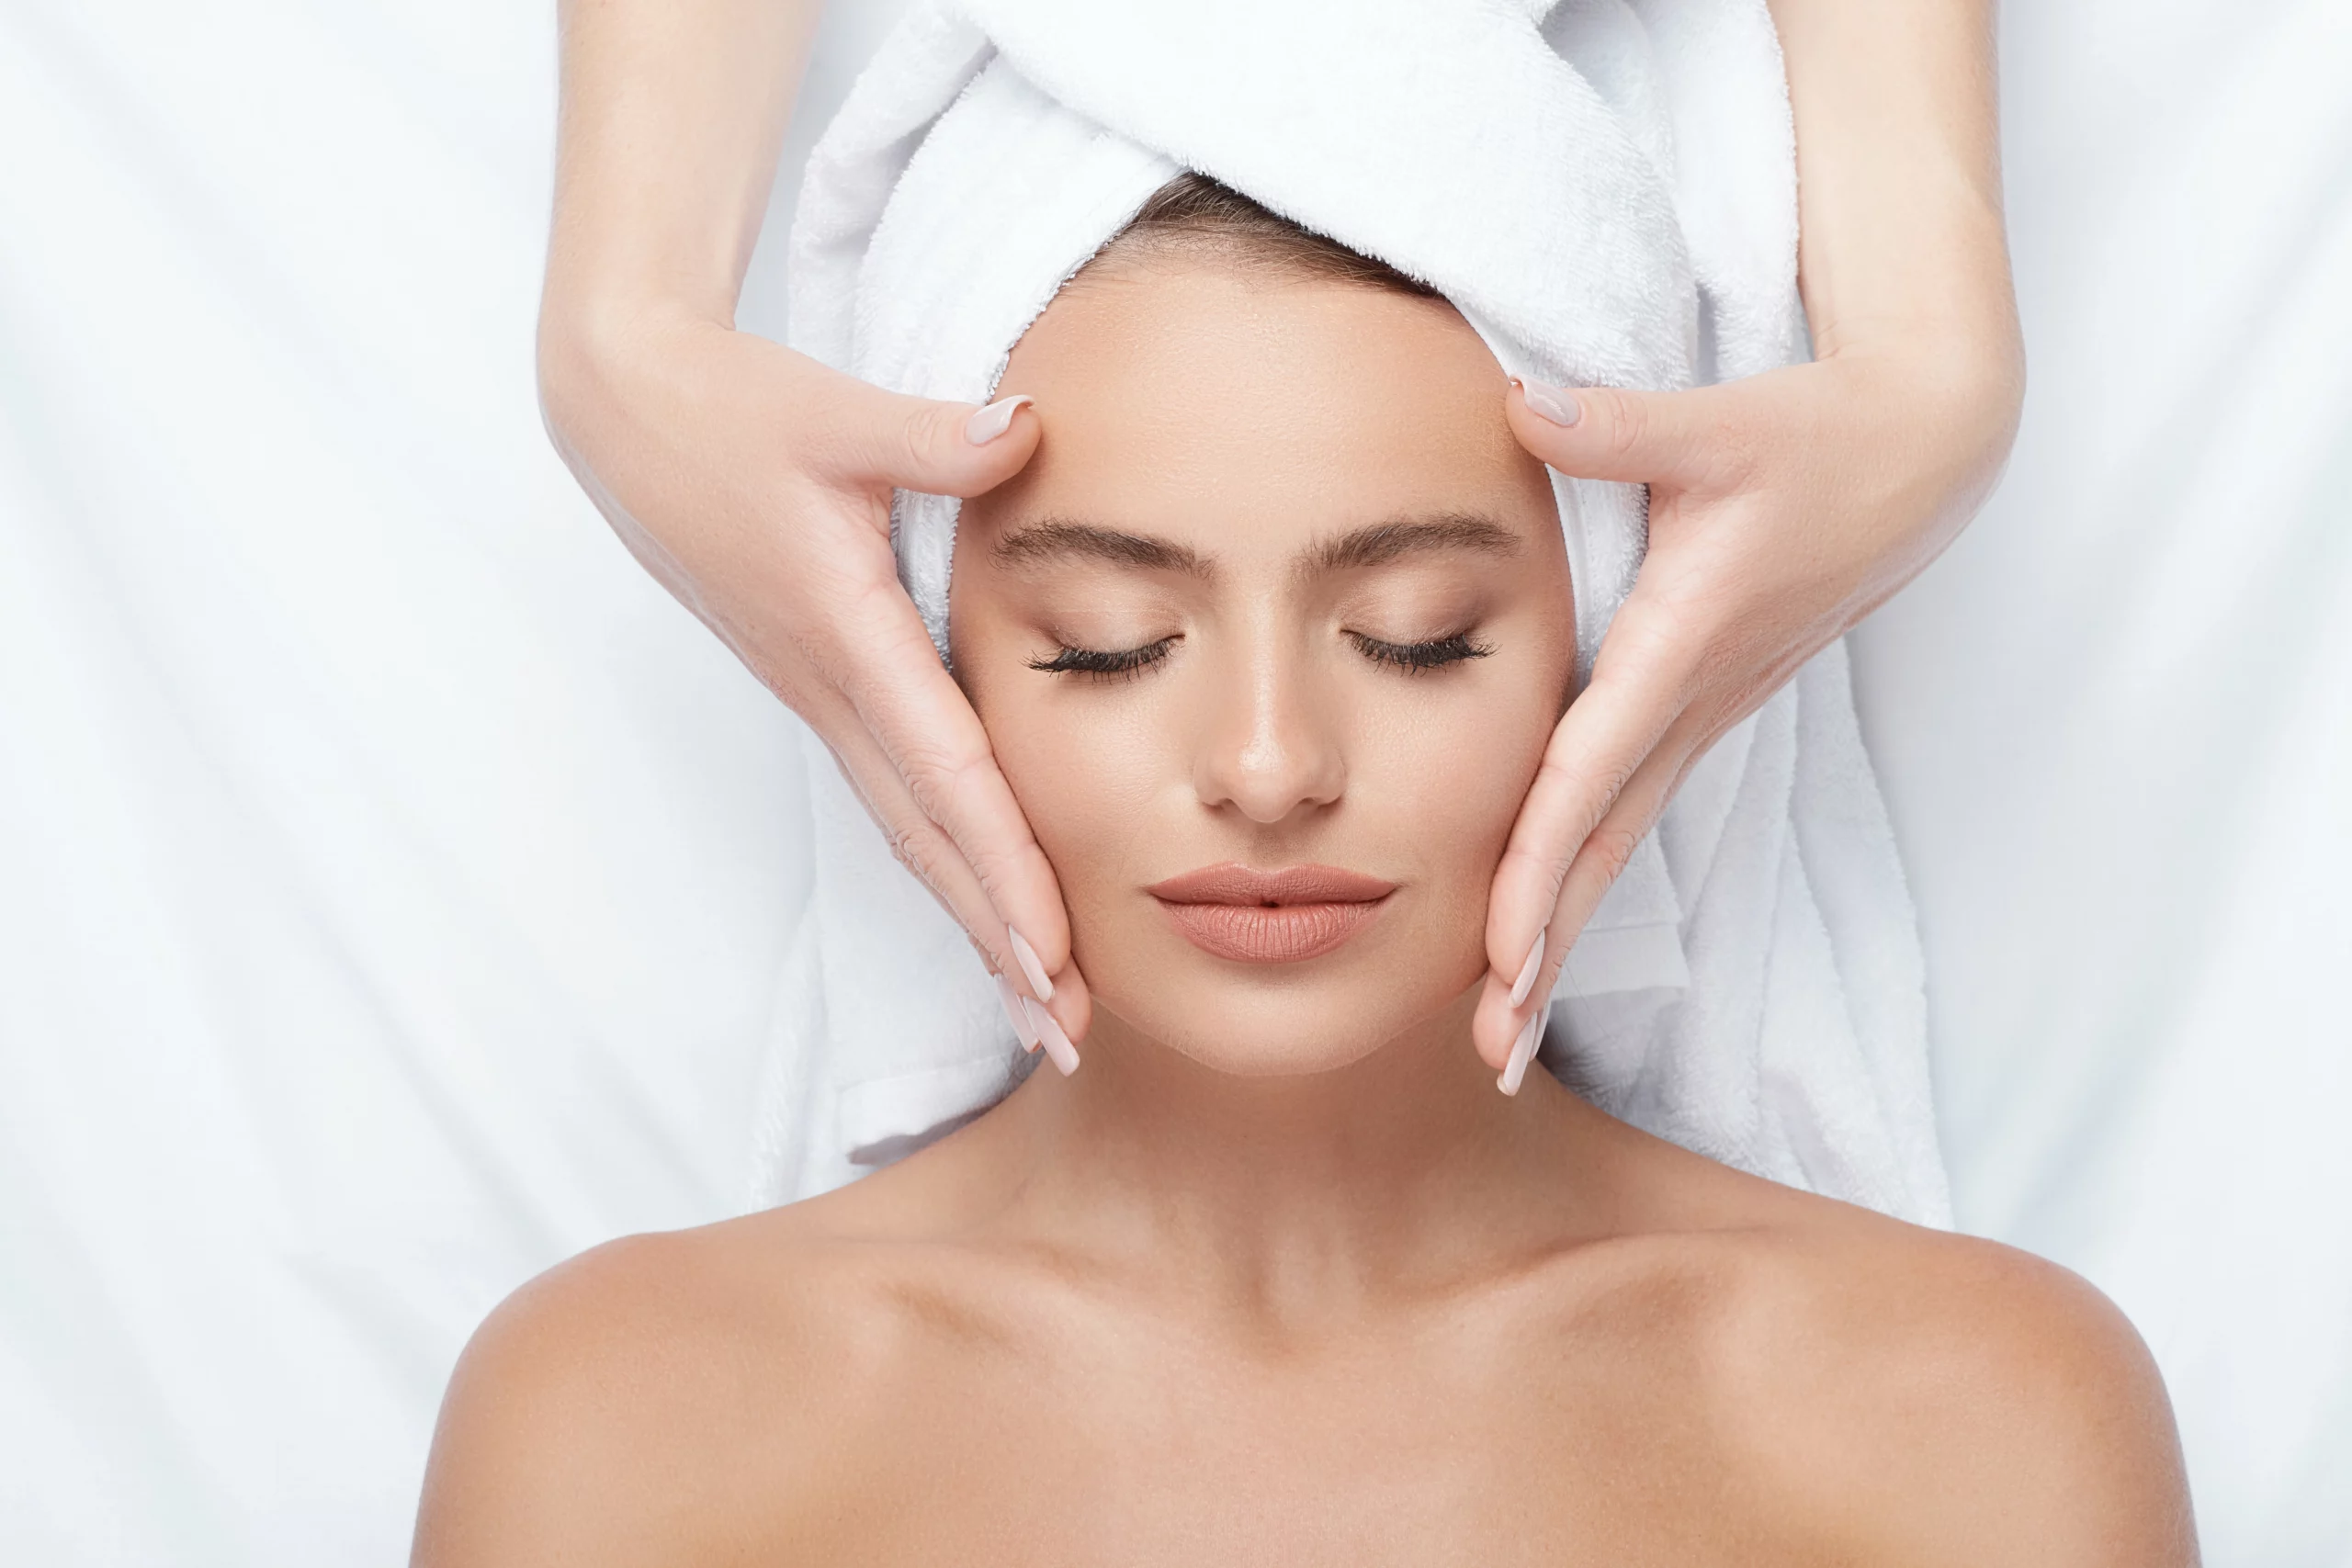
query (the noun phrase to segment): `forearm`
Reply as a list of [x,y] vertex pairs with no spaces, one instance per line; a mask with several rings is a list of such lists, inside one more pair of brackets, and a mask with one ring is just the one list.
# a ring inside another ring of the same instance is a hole
[[1922,344],[1975,363],[1977,374],[2015,381],[2020,355],[2002,215],[1994,0],[1770,0],[1783,45],[1795,121],[1800,196],[1800,282],[1819,358],[1889,343]]
[[592,333],[594,317],[609,307],[660,302],[718,322],[729,322],[769,194],[779,144],[804,69],[820,0],[561,0],[561,85],[554,215],[543,314],[543,335]]

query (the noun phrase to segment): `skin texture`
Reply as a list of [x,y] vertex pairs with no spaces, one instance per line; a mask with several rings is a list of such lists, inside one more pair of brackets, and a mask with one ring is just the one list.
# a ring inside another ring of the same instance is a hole
[[[1486,769],[1522,781],[1540,765],[1569,655],[1556,521],[1505,423],[1504,382],[1473,333],[1442,304],[1164,257],[1080,279],[1016,348],[1006,382],[1047,410],[1036,460],[960,530],[952,615],[957,667],[1069,895],[1099,1005],[1082,1070],[1033,1073],[1003,1103],[915,1156],[838,1192],[740,1221],[602,1247],[528,1285],[484,1324],[452,1381],[427,1477],[413,1560],[424,1568],[763,1563],[1845,1563],[2168,1568],[2196,1556],[2172,1418],[2153,1366],[2127,1323],[2081,1280],[2007,1247],[1919,1229],[1742,1175],[1614,1122],[1536,1069],[1516,1099],[1498,1095],[1466,1042],[1482,980],[1482,887],[1512,828],[1516,790],[1470,783]],[[1140,890],[1170,873],[1229,859],[1270,869],[1312,858],[1396,880],[1394,901],[1347,946],[1278,973],[1206,957],[1152,913]],[[1428,550],[1306,570],[1355,529],[1437,511],[1493,522],[1510,548]],[[1148,559],[1005,547],[1052,524],[1108,527],[1198,555],[1205,574]],[[1489,654],[1414,674],[1380,663],[1350,634],[1422,640],[1465,626]],[[1034,668],[1066,649],[1145,647],[1166,637],[1166,658],[1116,682]]]
[[1481,1055],[1498,1063],[1530,1007],[1509,1008],[1509,986],[1539,932],[1547,939],[1542,998],[1577,933],[1697,760],[1812,656],[1899,590],[1949,544],[1993,489],[2015,436],[2024,371],[2002,220],[1992,9],[1987,4],[1854,5],[1849,0],[1772,0],[1788,70],[1798,147],[1801,288],[1813,337],[1813,363],[1673,396],[1592,388],[1562,392],[1580,416],[1564,428],[1513,398],[1512,426],[1529,450],[1562,471],[1650,487],[1650,545],[1633,595],[1612,620],[1589,686],[1556,733],[1495,882],[1487,932],[1493,974],[1475,1029]]
[[[1030,990],[1008,947],[1007,921],[1023,932],[1054,980],[1053,1013],[1083,1040],[1091,1008],[1060,887],[967,702],[944,673],[897,579],[886,536],[891,486],[975,496],[1019,470],[1039,438],[1032,413],[985,446],[964,438],[968,408],[887,395],[734,328],[733,310],[818,8],[810,0],[564,0],[558,187],[538,347],[543,400],[555,444],[630,549],[825,739],[901,856],[963,924],[991,967]],[[1578,423],[1564,430],[1512,404],[1510,429],[1534,455],[1567,472],[1652,485],[1652,549],[1634,598],[1611,626],[1594,685],[1554,738],[1493,887],[1485,940],[1494,976],[1470,1038],[1498,1066],[1527,1010],[1508,1008],[1507,987],[1540,930],[1552,969],[1696,756],[1812,654],[1917,572],[1965,523],[1999,471],[2014,433],[2023,373],[2000,218],[1990,0],[1866,6],[1844,0],[1774,0],[1788,63],[1800,161],[1801,281],[1820,364],[1675,397],[1582,390]]]
[[[1267,280],[1206,265],[1091,269],[1025,336],[1001,387],[1056,410],[1038,454],[1018,479],[966,508],[954,564],[950,623],[954,662],[1062,884],[1096,1004],[1095,1037],[1115,1050],[1136,1032],[1226,1071],[1319,1071],[1379,1047],[1390,1028],[1445,1010],[1480,976],[1479,925],[1493,864],[1569,688],[1575,642],[1567,564],[1547,479],[1497,417],[1505,379],[1449,305],[1353,288],[1278,286],[1283,309],[1261,308]],[[1370,924],[1334,953],[1309,964],[1252,964],[1211,956],[1178,936],[1148,886],[1225,861],[1263,869],[1322,863],[1399,883]],[[1030,666],[1064,649],[1146,649],[1173,639],[1157,661],[1121,674],[1040,672]],[[1365,653],[1457,637],[1478,656],[1410,671]],[[1144,567],[1081,551],[1089,530],[1158,546],[1187,566]],[[1362,422],[1363,389],[1403,380],[1411,366],[1413,417]],[[1353,564],[1320,558],[1352,545]]]

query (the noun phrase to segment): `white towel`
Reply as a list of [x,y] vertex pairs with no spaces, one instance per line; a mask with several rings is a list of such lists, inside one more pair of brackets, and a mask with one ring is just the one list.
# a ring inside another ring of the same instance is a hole
[[[1192,168],[1442,290],[1511,371],[1555,382],[1673,389],[1786,365],[1805,353],[1796,293],[1793,147],[1780,50],[1759,0],[922,0],[882,50],[811,157],[790,247],[794,346],[877,384],[925,397],[986,401],[1019,337],[1061,286],[1170,177]],[[1913,910],[1854,716],[1842,645],[1833,645],[1698,766],[1570,954],[1543,1061],[1605,1109],[1691,1148],[1765,1176],[1932,1224],[1948,1214],[1927,1081],[1921,966]],[[896,863],[820,744],[808,739],[816,890],[786,963],[756,1185],[762,1201],[815,1194],[909,1151],[1000,1099],[1035,1063],[1013,1042],[985,972],[951,920]],[[1555,479],[1575,585],[1583,672],[1640,562],[1645,500],[1639,488]],[[903,578],[943,647],[956,502],[902,492],[895,524]]]

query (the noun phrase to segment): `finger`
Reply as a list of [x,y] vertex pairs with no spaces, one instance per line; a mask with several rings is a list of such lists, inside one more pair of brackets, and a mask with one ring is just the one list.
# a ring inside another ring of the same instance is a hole
[[1017,394],[984,405],[926,400],[889,392],[843,377],[822,446],[829,468],[836,479],[878,482],[928,493],[968,497],[989,491],[1018,472],[1035,453],[1043,431],[1032,400]]
[[[1487,936],[1489,966],[1508,989],[1519,979],[1532,944],[1551,920],[1567,869],[1628,783],[1688,704],[1690,680],[1689,660],[1667,627],[1644,627],[1638,609],[1630,604],[1605,642],[1591,682],[1562,716],[1524,799],[1491,885]],[[1573,938],[1572,931],[1550,933],[1561,943]]]
[[1505,406],[1512,433],[1525,449],[1559,473],[1585,479],[1696,488],[1714,480],[1736,453],[1731,442],[1733,404],[1718,386],[1680,392],[1651,392],[1600,387],[1567,389],[1516,378]]
[[1658,819],[1696,754],[1696,722],[1679,726],[1648,754],[1574,856],[1564,875],[1544,932],[1535,981],[1515,1004],[1510,985],[1490,971],[1473,1024],[1474,1045],[1481,1057],[1501,1072],[1522,1029],[1549,1004],[1560,970],[1571,962],[1574,943],[1590,915]]
[[[965,695],[940,661],[916,613],[901,593],[885,591],[863,618],[876,633],[865,663],[844,674],[843,690],[866,730],[887,756],[927,819],[946,834],[963,863],[983,889],[995,919],[984,925],[967,925],[995,958],[1009,960],[1021,988],[1058,1010],[1063,975],[1072,969],[1068,920],[1057,879],[996,761],[989,738]],[[1019,931],[1029,953],[1012,942],[1007,926]],[[1032,958],[1047,983],[1034,984]]]
[[1523,1013],[1510,1001],[1508,985],[1488,973],[1474,1014],[1472,1034],[1474,1048],[1481,1060],[1499,1074],[1504,1070],[1519,1030],[1523,1026]]
[[[1010,942],[1008,927],[989,893],[950,835],[928,814],[888,752],[851,714],[843,714],[828,742],[840,767],[888,840],[894,854],[954,917],[999,980],[1019,995],[1035,995]],[[1091,1021],[1091,996],[1076,966],[1066,964],[1056,981],[1049,1009],[1071,1040],[1082,1039]]]
[[1594,910],[1657,824],[1695,751],[1693,739],[1680,726],[1654,749],[1577,852],[1566,874],[1547,930],[1567,932],[1566,938],[1547,937],[1547,954],[1535,989],[1544,995]]
[[1006,939],[1004,925],[985,888],[947,834],[923,810],[893,761],[853,714],[845,713],[826,738],[829,750],[867,811],[883,832],[897,860],[915,875],[961,925],[993,972],[1009,976],[1019,986],[1018,970]]

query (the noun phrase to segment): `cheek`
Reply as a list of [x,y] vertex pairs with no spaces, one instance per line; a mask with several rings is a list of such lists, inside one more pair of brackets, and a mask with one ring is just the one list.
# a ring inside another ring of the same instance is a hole
[[1079,931],[1095,926],[1097,915],[1136,886],[1151,807],[1167,775],[1164,728],[1151,722],[1151,706],[1114,689],[1109,694],[1020,669],[999,674],[976,694],[996,759],[1056,874]]
[[1482,671],[1478,686],[1438,699],[1419,699],[1383,716],[1374,731],[1359,780],[1374,785],[1385,836],[1412,846],[1434,927],[1430,939],[1483,953],[1485,916],[1493,874],[1555,727],[1552,705],[1527,701],[1527,693],[1543,688],[1533,672]]
[[1130,944],[1121,937],[1138,918],[1136,890],[1178,867],[1152,864],[1151,851],[1165,844],[1170,790],[1190,776],[1175,749],[1162,686],[1153,676],[1107,686],[1047,675],[1026,667],[1042,649],[1037,633],[987,594],[970,592],[967,578],[965,596],[951,601],[951,640],[956,666],[988,734],[992,752],[1055,875],[1070,918],[1075,954],[1100,1002],[1121,989],[1118,959]]

